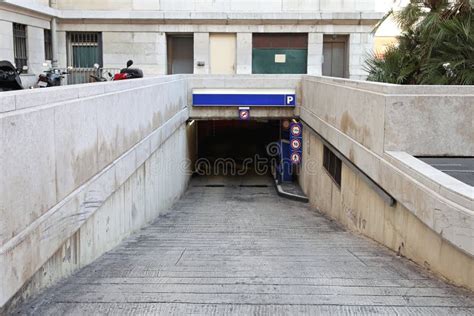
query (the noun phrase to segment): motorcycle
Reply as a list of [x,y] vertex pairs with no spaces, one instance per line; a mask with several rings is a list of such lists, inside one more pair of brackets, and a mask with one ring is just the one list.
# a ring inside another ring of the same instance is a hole
[[100,67],[100,65],[96,63],[95,65],[94,63],[95,74],[90,76],[94,81],[99,82],[104,82],[111,81],[113,80],[113,76],[111,72],[107,71],[108,72],[104,72],[104,69]]
[[[0,91],[22,90],[23,88],[20,76],[20,71],[11,63],[8,61],[4,60],[0,62]],[[25,65],[22,70],[26,70],[29,68]]]
[[60,86],[62,80],[67,73],[68,72],[63,72],[59,69],[55,68],[51,68],[47,70],[46,69],[45,74],[40,74],[37,83],[37,87],[41,88],[50,87]]
[[133,60],[129,60],[128,62],[127,60],[126,68],[121,69],[120,73],[114,75],[114,79],[112,80],[122,80],[139,78],[143,78],[143,72],[141,69],[137,68],[130,68],[133,64]]
[[120,73],[113,75],[109,72],[105,72],[104,76],[104,69],[97,64],[93,65],[96,70],[96,74],[89,76],[97,82],[125,80],[139,78],[143,78],[143,71],[138,68],[130,68],[133,64],[133,60],[129,60],[126,65],[126,68],[121,69]]

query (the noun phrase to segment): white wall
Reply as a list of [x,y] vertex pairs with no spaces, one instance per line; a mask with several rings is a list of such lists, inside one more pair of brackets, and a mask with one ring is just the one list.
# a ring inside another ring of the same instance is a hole
[[7,60],[13,63],[14,62],[13,39],[13,27],[12,22],[6,21],[1,21],[0,19],[0,60]]
[[27,45],[28,59],[29,73],[37,74],[44,72],[43,65],[45,61],[44,33],[44,29],[32,26],[28,26],[27,31]]

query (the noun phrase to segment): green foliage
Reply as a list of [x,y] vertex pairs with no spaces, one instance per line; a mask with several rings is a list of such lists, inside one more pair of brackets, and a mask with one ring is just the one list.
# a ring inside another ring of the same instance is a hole
[[474,32],[473,9],[470,0],[459,0],[455,1],[441,0],[411,0],[409,5],[399,12],[390,12],[383,20],[392,14],[402,29],[402,35],[398,37],[399,45],[389,47],[382,59],[374,55],[368,57],[365,67],[369,74],[368,80],[373,81],[403,84],[417,84],[470,85],[474,84]]

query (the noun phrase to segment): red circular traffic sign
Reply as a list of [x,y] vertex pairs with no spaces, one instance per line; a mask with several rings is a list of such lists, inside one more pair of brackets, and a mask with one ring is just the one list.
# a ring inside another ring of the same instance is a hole
[[243,120],[248,120],[250,115],[249,111],[247,110],[240,110],[239,115],[240,119]]
[[294,136],[300,136],[301,134],[301,126],[296,124],[291,126],[291,134]]
[[301,161],[301,157],[300,153],[292,153],[290,158],[291,158],[292,163],[297,164],[299,164]]
[[291,147],[293,150],[297,150],[301,148],[301,140],[299,139],[293,139],[291,142]]

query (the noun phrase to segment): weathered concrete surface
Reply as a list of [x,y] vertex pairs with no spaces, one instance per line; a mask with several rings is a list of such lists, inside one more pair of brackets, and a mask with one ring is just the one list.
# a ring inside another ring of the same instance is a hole
[[[113,82],[73,87],[59,87],[46,90],[6,92],[0,96],[0,104],[5,100],[14,104],[4,113],[0,113],[0,297],[1,309],[30,279],[81,227],[114,193],[121,189],[127,179],[145,163],[175,131],[182,127],[188,117],[186,106],[186,81],[179,76],[170,76],[151,80],[145,79],[122,84]],[[179,142],[167,152],[173,156],[171,169],[176,173],[163,175],[153,168],[146,170],[145,174],[161,177],[170,184],[184,191],[178,163],[187,157],[186,151],[179,151]],[[188,143],[185,137],[181,143],[186,147]],[[97,243],[97,249],[103,246]],[[159,198],[169,198],[165,195]]]
[[[433,176],[426,180],[426,174],[418,174],[417,170],[408,171],[401,161],[396,161],[388,151],[387,142],[395,131],[395,126],[386,122],[395,120],[388,109],[392,99],[405,96],[414,102],[412,106],[422,108],[427,100],[432,100],[434,95],[446,94],[459,101],[466,116],[455,114],[444,116],[444,121],[461,120],[457,130],[448,124],[442,132],[451,137],[440,139],[433,148],[430,139],[440,133],[437,123],[440,119],[438,115],[432,115],[434,120],[429,129],[424,129],[424,133],[410,137],[411,129],[405,129],[403,124],[396,128],[396,132],[420,146],[419,152],[407,152],[411,155],[421,153],[428,155],[435,155],[446,153],[442,148],[456,148],[449,151],[452,155],[465,156],[472,156],[472,121],[469,114],[472,110],[472,88],[459,86],[455,87],[405,86],[365,82],[323,77],[310,77],[304,76],[302,84],[302,104],[299,109],[301,119],[344,156],[432,230],[444,239],[469,255],[474,257],[474,230],[473,193],[455,192],[453,186],[448,187]],[[426,113],[409,117],[411,113],[407,112],[406,121],[412,122],[429,120]],[[474,281],[472,277],[461,284],[474,288]],[[401,142],[397,146],[402,151],[408,150],[405,143]],[[311,194],[323,197],[326,191],[318,191]],[[438,97],[438,107],[447,99]],[[396,115],[404,115],[400,107]],[[318,155],[307,152],[311,158]],[[322,207],[322,211],[332,208],[330,203],[327,209]],[[420,250],[427,246],[420,244]],[[412,123],[413,128],[419,125]],[[473,270],[471,262],[471,275]],[[412,242],[417,243],[416,238]]]
[[[43,315],[60,314],[233,314],[237,315],[314,314],[328,313],[355,314],[471,314],[474,310],[474,297],[471,293],[455,288],[435,279],[415,265],[367,239],[351,234],[304,204],[283,199],[277,196],[270,179],[236,179],[232,182],[219,179],[208,181],[199,178],[193,180],[185,196],[154,223],[60,284],[22,307],[18,313]],[[242,187],[248,185],[268,183],[268,187]],[[217,183],[225,187],[205,187]]]

